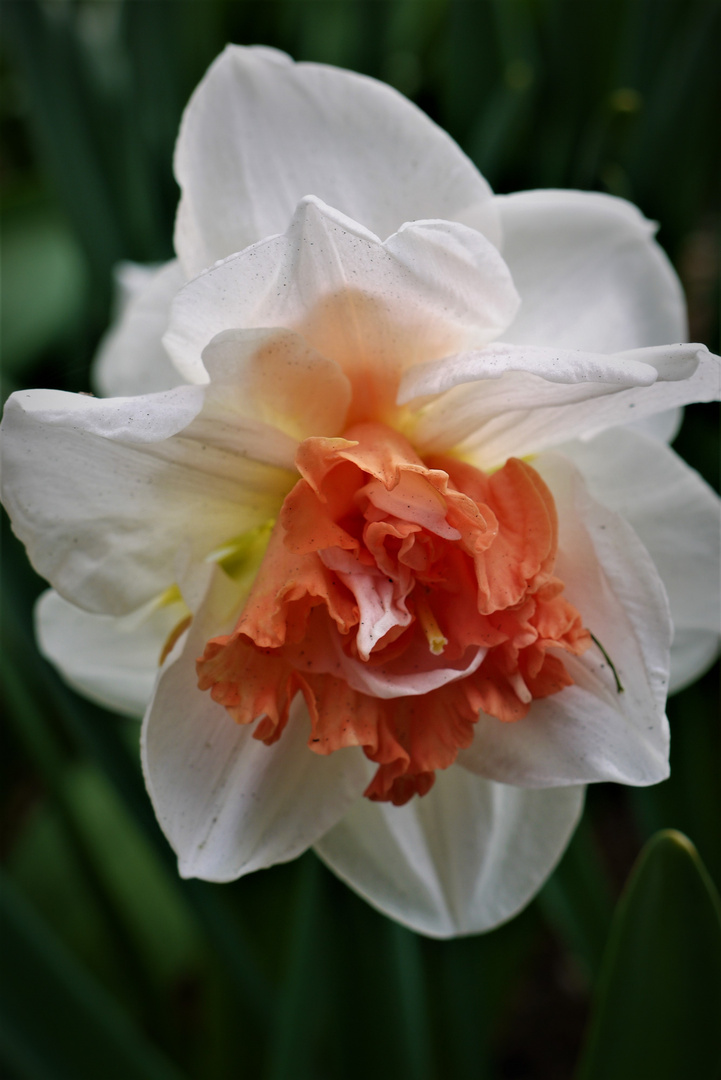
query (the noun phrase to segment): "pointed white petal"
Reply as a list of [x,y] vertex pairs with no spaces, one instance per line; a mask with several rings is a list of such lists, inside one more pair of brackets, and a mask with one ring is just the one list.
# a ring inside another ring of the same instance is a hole
[[494,468],[512,456],[526,456],[577,438],[589,438],[600,432],[695,401],[717,400],[721,394],[721,361],[697,344],[644,348],[608,355],[499,343],[477,351],[422,364],[405,373],[398,398],[417,411],[408,418],[408,429],[415,444],[427,453],[452,449],[474,458],[481,468]]
[[651,556],[668,594],[675,633],[671,654],[671,690],[676,689],[697,677],[713,660],[721,630],[721,504],[717,495],[673,450],[642,434],[626,429],[605,433],[588,442],[570,444],[563,450],[579,468],[592,495],[605,505],[621,514],[634,529]]
[[[498,336],[514,315],[518,299],[503,261],[491,243],[472,229],[448,222],[418,221],[404,227],[384,242],[353,221],[313,197],[302,200],[285,234],[259,243],[222,262],[189,283],[176,298],[165,343],[178,368],[193,382],[203,379],[202,352],[220,331],[278,326],[298,332],[320,353],[339,364],[353,382],[357,407],[364,394],[382,393],[379,384],[392,388],[392,397],[380,407],[392,407],[400,374],[409,365],[484,344]],[[379,416],[378,401],[371,397],[363,414]]]
[[181,601],[157,607],[153,610],[120,617],[91,614],[68,603],[53,590],[48,590],[40,597],[35,609],[35,626],[41,653],[57,667],[68,683],[86,697],[117,712],[140,719],[147,708],[159,669],[159,660],[166,641],[188,611]]
[[295,63],[275,50],[229,46],[211,67],[194,94],[184,114],[176,150],[175,172],[182,194],[176,225],[175,246],[189,278],[224,257],[264,238],[284,231],[299,200],[308,194],[318,196],[385,239],[406,221],[427,218],[453,219],[466,212],[473,227],[483,226],[496,236],[498,228],[489,186],[452,139],[411,103],[390,87],[358,74],[318,64]]
[[162,344],[162,338],[167,328],[172,300],[186,280],[178,262],[174,260],[153,271],[130,264],[122,264],[120,284],[127,296],[115,323],[102,340],[94,363],[93,380],[100,394],[107,397],[128,396],[158,392],[178,386],[183,380]]
[[454,766],[438,774],[432,792],[401,807],[361,800],[314,846],[318,854],[338,876],[380,911],[419,932],[436,938],[485,931],[512,917],[532,898],[557,863],[581,814],[584,788],[533,791],[492,783]]
[[288,725],[278,742],[269,748],[252,737],[252,726],[239,726],[208,694],[197,689],[195,662],[210,637],[228,631],[236,620],[244,594],[218,570],[204,606],[197,612],[183,648],[170,655],[143,725],[142,750],[146,782],[159,822],[179,858],[180,874],[215,881],[228,881],[252,871],[297,857],[331,827],[361,795],[367,781],[367,766],[360,748],[345,749],[323,758],[307,748],[310,725],[301,698],[294,703]]
[[680,283],[667,258],[654,239],[655,225],[645,219],[631,203],[608,195],[587,192],[543,190],[496,197],[504,235],[503,252],[523,302],[516,319],[504,338],[516,344],[553,345],[598,352],[614,352],[687,339],[685,304]]
[[553,493],[559,517],[559,548],[555,571],[565,584],[565,597],[579,609],[584,622],[610,656],[624,689],[618,693],[612,671],[595,644],[580,658],[560,654],[575,684],[545,699],[534,701],[525,719],[506,723],[481,714],[471,748],[460,753],[458,761],[481,776],[529,787],[552,787],[605,780],[642,786],[655,783],[668,776],[668,725],[664,714],[672,632],[667,597],[650,557],[629,525],[621,517],[592,500],[574,466],[559,454],[540,455],[533,463]]
[[3,501],[36,569],[67,599],[97,613],[122,614],[135,610],[177,580],[175,557],[183,545],[196,560],[202,560],[216,548],[275,515],[294,477],[288,472],[255,462],[230,449],[204,441],[209,432],[203,428],[196,434],[192,422],[203,407],[204,388],[185,386],[164,393],[133,398],[101,399],[52,391],[22,391],[9,398],[3,421]]

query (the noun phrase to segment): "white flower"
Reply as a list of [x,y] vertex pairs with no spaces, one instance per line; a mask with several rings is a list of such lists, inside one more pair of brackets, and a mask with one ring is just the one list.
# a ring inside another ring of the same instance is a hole
[[719,397],[719,364],[702,346],[686,345],[681,289],[646,220],[624,201],[596,194],[548,191],[497,197],[454,143],[406,100],[375,81],[260,49],[229,48],[214,64],[186,109],[175,157],[181,191],[174,261],[139,285],[104,347],[99,377],[109,400],[38,390],[12,395],[4,419],[4,501],[35,566],[55,587],[38,605],[42,647],[78,688],[113,706],[145,713],[142,756],[150,795],[185,875],[223,881],[295,856],[311,845],[335,872],[382,911],[427,934],[445,936],[490,928],[522,907],[550,873],[575,826],[588,782],[654,783],[668,775],[666,692],[694,678],[714,656],[718,641],[718,500],[667,445],[682,404]]

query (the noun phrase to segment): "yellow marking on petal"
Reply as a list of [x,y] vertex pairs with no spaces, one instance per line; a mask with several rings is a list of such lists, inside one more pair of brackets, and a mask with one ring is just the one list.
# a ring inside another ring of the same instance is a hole
[[416,614],[426,637],[432,654],[437,656],[443,653],[448,640],[443,634],[426,598],[420,594],[414,598]]
[[162,649],[158,662],[158,666],[161,666],[182,634],[188,627],[192,620],[192,614],[188,614],[176,625],[169,635]]
[[218,563],[227,574],[236,581],[251,573],[257,572],[267,548],[276,519],[269,519],[261,525],[249,530],[228,542],[208,555],[205,561]]
[[182,595],[177,583],[170,586],[154,600],[154,609],[157,610],[177,602],[182,602]]

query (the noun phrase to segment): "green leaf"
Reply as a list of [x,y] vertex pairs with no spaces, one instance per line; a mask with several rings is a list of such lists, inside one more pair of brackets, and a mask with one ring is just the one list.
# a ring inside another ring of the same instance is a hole
[[613,914],[613,902],[609,881],[596,848],[594,837],[586,814],[580,823],[559,865],[539,894],[539,905],[547,922],[575,956],[587,977],[594,978],[599,971]]
[[1,225],[2,238],[1,259],[3,287],[3,313],[0,342],[5,369],[20,380],[22,370],[43,350],[56,343],[75,329],[83,312],[87,283],[86,268],[82,254],[69,227],[47,198],[31,196],[3,209]]
[[681,1077],[715,1077],[721,1059],[721,905],[713,885],[691,842],[680,833],[667,829],[651,839],[641,853],[618,906],[605,955],[588,1036],[577,1080],[636,1080],[640,1077],[652,1077],[656,1080],[677,1080]]
[[96,983],[53,936],[20,895],[4,879],[0,879],[0,913],[3,925],[3,980],[0,986],[0,1051],[7,1064],[33,1080],[93,1080],[100,1076],[105,1080],[180,1080],[181,1074],[142,1034],[100,985]]

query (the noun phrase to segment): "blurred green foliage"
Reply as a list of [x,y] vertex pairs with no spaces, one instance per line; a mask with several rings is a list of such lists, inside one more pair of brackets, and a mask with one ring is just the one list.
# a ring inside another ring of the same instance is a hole
[[[57,1080],[105,1077],[299,1080],[344,1077],[480,1080],[564,1078],[573,1075],[594,990],[594,1017],[582,1064],[584,1078],[661,1075],[644,1069],[638,1047],[664,1047],[665,1060],[688,1065],[679,1075],[713,1075],[713,1034],[699,1033],[696,988],[712,1006],[719,993],[719,931],[711,878],[721,884],[721,799],[717,679],[713,673],[668,703],[673,732],[671,780],[652,789],[593,789],[586,817],[555,875],[525,913],[489,935],[451,942],[426,941],[383,919],[331,876],[312,855],[225,887],[180,880],[147,801],[137,761],[137,727],[76,697],[35,652],[31,608],[41,586],[4,521],[2,656],[7,723],[2,734],[5,984],[0,996],[0,1051],[8,1076]],[[86,391],[92,356],[110,315],[113,267],[119,260],[158,261],[170,256],[177,191],[170,166],[182,106],[225,42],[273,44],[294,56],[354,68],[390,82],[415,100],[459,141],[498,191],[549,186],[605,190],[630,198],[662,225],[659,236],[680,272],[689,297],[691,337],[718,351],[718,200],[721,6],[717,0],[44,0],[3,0],[0,76],[4,393],[32,384]],[[709,481],[718,483],[717,410],[690,408],[676,447]],[[684,830],[694,841],[710,877],[684,843],[665,836],[646,851],[614,916],[620,889],[645,839],[667,826]]]

